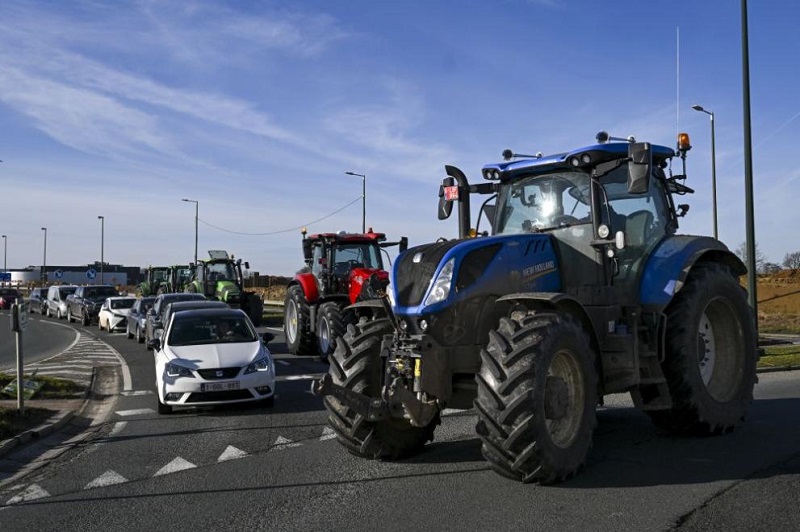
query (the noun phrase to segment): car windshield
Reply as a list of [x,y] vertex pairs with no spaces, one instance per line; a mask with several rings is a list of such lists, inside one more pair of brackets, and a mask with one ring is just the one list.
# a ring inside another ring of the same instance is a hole
[[181,316],[182,312],[174,315],[167,342],[171,346],[182,346],[223,343],[243,343],[254,342],[258,340],[257,334],[244,316],[228,315],[221,316],[217,315],[198,316],[186,311],[187,316]]
[[84,293],[84,297],[89,298],[112,297],[118,295],[116,291],[113,287],[98,287],[94,288],[89,288],[85,289]]
[[582,172],[560,172],[528,177],[504,186],[501,191],[498,200],[498,213],[496,234],[503,234],[542,231],[572,225],[591,222],[590,209],[590,176]]
[[110,302],[111,309],[128,309],[132,307],[136,299],[121,299],[113,300],[113,298]]

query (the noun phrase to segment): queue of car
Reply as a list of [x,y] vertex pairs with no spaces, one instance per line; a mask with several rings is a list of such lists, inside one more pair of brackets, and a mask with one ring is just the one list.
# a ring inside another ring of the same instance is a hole
[[[71,285],[55,285],[48,288],[32,288],[28,302],[28,310],[45,316],[77,321],[85,325],[96,322],[100,330],[111,332],[124,330],[128,339],[134,339],[153,351],[157,393],[157,407],[159,414],[170,414],[174,407],[193,407],[259,401],[269,406],[273,403],[275,391],[275,366],[267,344],[272,334],[259,335],[250,317],[241,309],[233,309],[223,302],[209,299],[198,293],[168,293],[150,297],[136,297],[119,294],[115,287],[108,285],[75,286]],[[12,304],[20,294],[0,294],[0,302],[13,299]]]

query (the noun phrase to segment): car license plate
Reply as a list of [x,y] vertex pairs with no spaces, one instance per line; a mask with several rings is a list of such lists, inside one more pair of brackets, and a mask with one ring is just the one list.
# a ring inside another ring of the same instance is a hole
[[229,382],[202,383],[201,384],[201,392],[211,392],[218,391],[235,390],[240,388],[240,383],[237,381],[233,381]]

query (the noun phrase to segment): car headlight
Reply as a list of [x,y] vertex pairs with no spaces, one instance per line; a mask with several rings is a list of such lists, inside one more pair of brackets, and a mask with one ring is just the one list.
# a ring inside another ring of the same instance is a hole
[[256,372],[269,372],[271,369],[271,361],[269,356],[267,355],[255,361],[247,366],[245,370],[244,374],[248,374]]
[[193,373],[187,368],[176,364],[170,363],[165,364],[165,372],[167,376],[175,378],[176,377],[194,377]]
[[424,303],[427,306],[445,300],[449,295],[452,283],[455,258],[451,258],[442,269],[435,280],[429,295],[426,299]]

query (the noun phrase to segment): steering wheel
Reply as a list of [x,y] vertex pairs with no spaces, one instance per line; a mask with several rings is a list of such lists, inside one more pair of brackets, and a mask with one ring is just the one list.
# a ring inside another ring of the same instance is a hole
[[554,218],[553,224],[559,226],[566,225],[570,225],[580,223],[579,219],[571,215],[561,215]]

